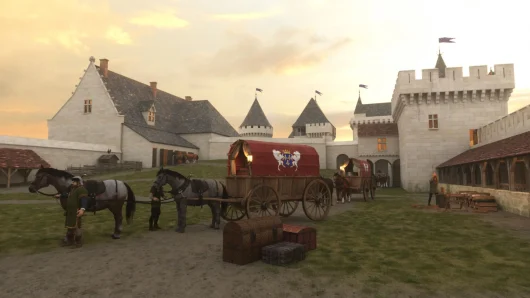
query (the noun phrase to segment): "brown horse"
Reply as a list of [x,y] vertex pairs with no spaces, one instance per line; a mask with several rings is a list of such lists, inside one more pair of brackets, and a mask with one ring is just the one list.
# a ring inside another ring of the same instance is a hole
[[353,192],[348,183],[347,179],[338,173],[333,174],[333,182],[335,186],[337,195],[337,202],[341,202],[344,203],[346,198],[350,203]]
[[376,185],[379,187],[389,187],[389,175],[385,173],[378,173],[374,175],[375,177]]
[[[107,209],[113,214],[115,222],[114,233],[110,236],[114,239],[119,239],[122,229],[122,223],[123,219],[122,210],[125,201],[127,201],[126,212],[126,220],[129,225],[132,221],[136,207],[136,202],[134,193],[128,184],[119,180],[106,180],[102,181],[90,180],[86,180],[83,184],[88,191],[91,198],[89,207],[86,212],[94,212]],[[34,181],[29,185],[29,192],[34,193],[39,193],[48,196],[55,196],[55,194],[44,194],[39,190],[50,185],[54,187],[60,196],[60,203],[63,209],[66,210],[66,202],[71,183],[74,175],[65,171],[52,168],[45,168],[41,167],[36,174]]]

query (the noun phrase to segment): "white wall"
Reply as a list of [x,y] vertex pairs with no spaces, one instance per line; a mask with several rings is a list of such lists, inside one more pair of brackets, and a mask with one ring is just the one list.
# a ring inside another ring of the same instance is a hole
[[478,130],[479,143],[472,147],[477,147],[494,142],[523,133],[530,131],[530,105],[518,110],[495,121],[481,127]]
[[[378,137],[359,137],[359,156],[362,157],[387,156],[399,156],[399,136],[380,136]],[[386,138],[387,150],[385,151],[378,151],[378,138]]]
[[357,158],[359,154],[359,149],[358,145],[356,141],[346,141],[344,142],[328,142],[326,146],[326,157],[327,169],[337,169],[337,157],[342,154],[344,154],[351,158]]
[[[124,121],[124,117],[119,115],[93,62],[91,62],[74,93],[70,98],[52,119],[48,120],[48,138],[52,140],[61,140],[88,143],[104,144],[120,148],[121,138],[121,125]],[[92,99],[92,113],[84,114],[84,100]]]
[[[181,134],[180,136],[189,142],[200,148],[198,154],[199,156],[199,160],[204,160],[219,159],[217,158],[212,158],[210,155],[211,152],[210,147],[210,139],[218,137],[222,137],[217,134],[211,133],[202,133],[198,134]],[[224,158],[226,158],[226,154],[225,156]]]
[[129,128],[125,126],[123,128],[123,160],[130,161],[137,161],[142,162],[143,168],[152,168],[152,158],[153,148],[157,148],[156,158],[157,160],[157,167],[160,163],[160,149],[188,152],[198,153],[197,149],[154,143],[150,142]]
[[244,126],[240,128],[239,129],[239,134],[242,136],[255,136],[272,137],[273,135],[273,127],[263,126],[257,127],[259,126],[255,125],[253,126]]

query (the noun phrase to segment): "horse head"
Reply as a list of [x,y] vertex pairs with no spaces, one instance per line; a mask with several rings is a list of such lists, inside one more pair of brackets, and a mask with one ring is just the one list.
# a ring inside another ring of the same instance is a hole
[[51,185],[55,187],[59,191],[64,191],[64,189],[68,188],[69,184],[68,180],[73,179],[73,175],[65,171],[60,170],[52,168],[45,168],[41,166],[41,168],[37,172],[34,179],[30,184],[28,188],[29,192],[34,193],[38,192],[41,189],[47,187]]
[[151,189],[151,193],[155,192],[160,191],[164,185],[168,184],[174,189],[178,188],[185,183],[189,179],[184,176],[178,172],[167,169],[161,168],[158,172],[155,180]]

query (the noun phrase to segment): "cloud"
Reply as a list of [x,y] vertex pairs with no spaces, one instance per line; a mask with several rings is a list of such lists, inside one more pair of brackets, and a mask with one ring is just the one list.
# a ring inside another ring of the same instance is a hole
[[121,28],[113,25],[108,28],[105,37],[109,40],[113,41],[118,44],[124,45],[131,44],[132,42],[130,35]]
[[219,14],[213,15],[213,19],[232,21],[252,20],[268,18],[282,14],[282,12],[278,10],[275,11],[265,12],[249,12],[245,13],[229,14]]
[[182,28],[188,26],[189,22],[176,16],[175,12],[171,11],[161,12],[152,11],[150,12],[145,12],[142,14],[132,18],[128,21],[131,23],[139,26],[143,26],[152,27],[160,29],[171,29]]
[[207,57],[196,56],[190,69],[192,73],[208,76],[242,76],[269,73],[291,75],[299,74],[323,62],[332,54],[344,48],[351,43],[351,39],[343,38],[327,41],[314,35],[299,29],[285,28],[275,32],[271,40],[267,42],[253,35],[236,32],[228,32],[228,39],[233,42],[229,45],[220,49],[213,56]]

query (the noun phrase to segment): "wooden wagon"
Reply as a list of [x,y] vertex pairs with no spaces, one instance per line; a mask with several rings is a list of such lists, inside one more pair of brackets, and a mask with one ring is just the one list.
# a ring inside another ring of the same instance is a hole
[[228,155],[228,174],[226,178],[227,192],[231,198],[229,203],[223,203],[221,216],[228,221],[239,220],[246,216],[249,218],[276,215],[287,217],[294,213],[301,200],[305,215],[312,220],[322,220],[326,218],[331,206],[331,191],[320,175],[319,155],[313,147],[302,145],[285,144],[245,140],[238,140],[231,145]]
[[366,161],[353,158],[349,158],[340,168],[341,169],[340,173],[348,183],[348,187],[349,193],[362,193],[365,202],[369,196],[372,200],[376,198],[375,197],[376,184],[375,177],[372,173],[372,169],[370,163]]

